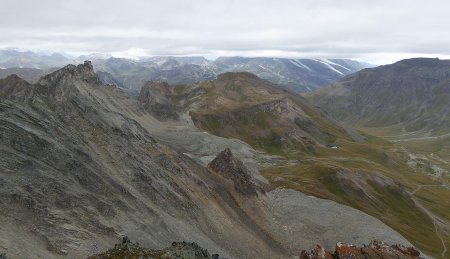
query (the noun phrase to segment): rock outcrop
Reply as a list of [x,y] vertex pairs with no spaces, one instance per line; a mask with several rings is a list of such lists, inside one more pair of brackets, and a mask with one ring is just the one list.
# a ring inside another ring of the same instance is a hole
[[248,170],[240,160],[234,157],[230,149],[227,148],[217,155],[215,159],[209,163],[207,168],[211,172],[217,173],[227,180],[231,180],[233,182],[235,190],[240,193],[244,195],[257,195],[257,189],[252,181],[250,173]]
[[210,254],[207,249],[203,249],[195,242],[190,243],[186,242],[173,242],[172,245],[163,249],[148,249],[144,248],[138,243],[134,243],[129,240],[128,237],[124,237],[121,243],[115,245],[115,247],[105,252],[90,256],[88,259],[120,259],[127,258],[131,259],[135,258],[144,259],[178,259],[182,258],[187,259],[221,259],[218,254]]
[[42,77],[35,85],[34,90],[34,94],[38,94],[52,97],[59,101],[66,101],[73,92],[78,91],[76,84],[102,85],[96,74],[90,61],[85,61],[84,63],[76,66],[74,65],[68,65],[61,69],[49,74]]
[[422,258],[420,252],[412,247],[406,247],[402,245],[388,245],[382,241],[374,240],[367,246],[363,246],[361,247],[349,244],[337,243],[334,252],[326,251],[321,245],[316,245],[313,249],[309,251],[303,250],[300,256],[300,259],[369,259],[373,258],[386,259],[398,258],[407,259],[417,259]]
[[314,248],[309,251],[304,250],[301,252],[300,259],[334,259],[334,255],[330,252],[325,250],[321,245],[316,245]]

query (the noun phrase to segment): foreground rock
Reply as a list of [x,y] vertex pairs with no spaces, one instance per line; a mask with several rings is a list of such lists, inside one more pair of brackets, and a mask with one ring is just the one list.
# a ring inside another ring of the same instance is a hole
[[134,243],[129,240],[128,237],[124,237],[121,244],[116,244],[114,248],[102,253],[98,254],[88,257],[88,259],[116,259],[127,258],[131,259],[135,258],[144,259],[159,259],[161,258],[168,259],[220,259],[218,254],[210,254],[207,249],[204,249],[194,242],[195,243],[179,242],[173,242],[171,246],[160,250],[148,249],[144,248],[137,243]]
[[337,243],[334,252],[326,251],[321,245],[316,245],[313,249],[309,251],[303,250],[300,256],[300,259],[347,259],[361,259],[370,258],[389,259],[394,258],[411,259],[415,259],[422,258],[420,252],[412,247],[406,247],[402,245],[388,245],[382,241],[374,240],[367,246],[365,245],[361,247],[349,244]]

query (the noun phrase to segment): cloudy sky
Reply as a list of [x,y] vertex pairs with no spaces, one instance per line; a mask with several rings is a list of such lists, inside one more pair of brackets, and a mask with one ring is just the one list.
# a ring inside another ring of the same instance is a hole
[[131,57],[146,55],[202,55],[212,58],[225,55],[318,58],[352,58],[378,64],[388,63],[404,58],[420,56],[450,58],[450,1],[444,0],[366,0],[219,0],[128,0],[124,1],[102,0],[28,0],[0,0],[0,48],[11,48],[54,51],[78,54],[95,52],[110,53],[116,56]]

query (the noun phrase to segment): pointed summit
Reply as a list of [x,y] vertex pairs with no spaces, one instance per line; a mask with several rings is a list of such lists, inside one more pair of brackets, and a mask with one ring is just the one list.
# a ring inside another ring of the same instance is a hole
[[242,161],[235,157],[229,148],[227,148],[217,155],[215,159],[211,161],[208,165],[208,170],[216,173],[227,179],[232,180],[234,184],[235,189],[240,193],[246,195],[257,195],[256,189],[251,179],[251,176],[249,171],[245,166]]
[[78,88],[78,86],[85,84],[93,85],[93,86],[102,84],[97,75],[94,71],[91,61],[86,61],[82,64],[76,66],[71,64],[70,64],[54,72],[44,76],[37,82],[36,87],[36,92],[43,95],[52,96],[58,100],[62,100],[66,99],[69,93],[74,89]]
[[84,61],[84,63],[77,66],[70,64],[54,72],[44,76],[38,81],[38,84],[45,85],[52,84],[61,81],[67,80],[73,78],[82,80],[86,82],[96,83],[100,83],[94,70],[91,61]]
[[23,98],[30,92],[31,88],[29,83],[15,74],[12,74],[5,78],[1,79],[0,80],[0,98],[6,98],[10,97],[17,98]]

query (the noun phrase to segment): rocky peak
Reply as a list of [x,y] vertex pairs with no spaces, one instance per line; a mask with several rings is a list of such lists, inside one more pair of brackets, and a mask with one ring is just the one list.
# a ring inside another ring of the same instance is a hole
[[38,94],[55,97],[58,100],[62,100],[66,99],[71,91],[76,88],[80,84],[101,85],[101,83],[96,74],[90,61],[86,61],[82,64],[76,66],[71,64],[70,64],[54,72],[44,76],[37,82],[35,89]]
[[22,97],[27,94],[30,90],[30,84],[15,74],[12,74],[5,78],[1,79],[0,80],[0,98],[17,97]]
[[44,76],[38,81],[38,84],[45,85],[52,84],[72,78],[80,79],[87,82],[92,82],[97,83],[99,82],[96,74],[90,61],[84,61],[84,63],[76,66],[72,64],[70,64],[54,72]]
[[10,74],[12,75],[9,75],[6,77],[2,79],[0,79],[0,80],[4,81],[3,80],[13,81],[20,80],[24,80],[22,79],[17,75],[15,74]]
[[210,172],[214,172],[220,175],[225,178],[233,181],[235,189],[240,193],[246,195],[257,195],[256,189],[251,177],[249,170],[245,166],[242,161],[235,157],[229,148],[227,148],[217,155],[215,159],[210,162],[207,167]]

